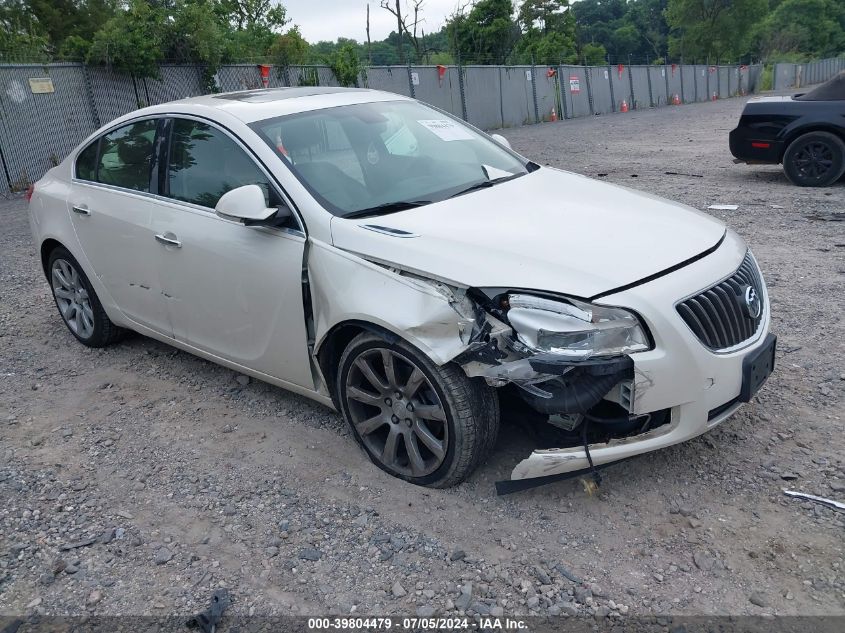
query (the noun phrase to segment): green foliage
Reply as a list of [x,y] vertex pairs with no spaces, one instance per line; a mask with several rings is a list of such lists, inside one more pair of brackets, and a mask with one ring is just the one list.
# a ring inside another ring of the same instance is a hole
[[845,50],[845,4],[840,0],[783,0],[759,25],[755,34],[759,50],[763,57],[774,60],[776,56],[789,53],[796,54],[800,58],[793,61],[805,61],[809,59],[832,56]]
[[214,5],[209,0],[177,0],[169,17],[166,33],[166,47],[165,58],[169,60],[186,61],[207,65],[209,74],[213,75],[224,59],[226,52],[226,42],[224,29],[217,19]]
[[773,64],[765,64],[762,71],[760,81],[759,89],[763,91],[773,90],[773,80],[774,76],[773,69]]
[[672,58],[683,58],[688,61],[735,61],[748,52],[752,33],[756,22],[765,14],[768,7],[768,0],[669,0],[666,12],[666,18],[671,30],[669,41],[669,53]]
[[502,64],[506,62],[520,35],[518,26],[513,19],[513,3],[509,0],[480,0],[474,4],[469,12],[465,14],[461,13],[454,15],[447,24],[447,32],[452,50],[464,64]]
[[[0,61],[86,60],[141,77],[156,77],[161,62],[202,64],[208,81],[221,64],[231,62],[273,63],[281,68],[312,63],[330,64],[343,84],[355,85],[363,64],[394,65],[405,59],[414,64],[477,64],[530,63],[554,65],[558,63],[604,63],[731,62],[756,57],[771,61],[803,61],[845,53],[845,0],[465,0],[442,29],[431,34],[405,28],[369,45],[341,37],[333,42],[307,43],[297,27],[284,29],[289,20],[282,0],[0,0]],[[318,75],[306,71],[297,79],[305,84],[318,82]],[[423,4],[422,20],[438,21]]]
[[238,31],[272,31],[282,27],[288,22],[284,6],[276,3],[272,0],[218,0],[218,13]]
[[294,26],[284,34],[278,36],[269,51],[272,62],[279,66],[285,67],[293,65],[301,65],[306,63],[309,59],[311,47],[301,34],[298,27]]
[[87,59],[91,48],[91,42],[80,36],[76,35],[70,35],[64,39],[57,54],[58,59],[65,61],[83,61]]
[[567,0],[525,0],[519,9],[518,20],[522,35],[517,44],[515,59],[518,63],[533,63],[554,65],[563,62],[573,63],[576,59],[575,32],[575,21]]
[[600,44],[607,50],[611,61],[626,61],[630,58],[636,63],[646,63],[652,59],[666,54],[668,28],[664,16],[667,0],[631,0],[627,3],[623,0],[581,0],[573,5],[576,21],[577,40],[582,47],[589,43]]
[[601,44],[589,43],[583,46],[581,50],[581,58],[584,64],[593,66],[598,65],[602,65],[607,63],[607,51]]
[[88,63],[103,64],[113,67],[118,71],[138,77],[159,77],[159,64],[164,58],[164,15],[162,10],[151,6],[143,0],[132,0],[127,10],[119,13],[108,21],[95,35],[88,55]]
[[361,69],[361,65],[357,50],[354,45],[350,43],[346,43],[337,51],[331,57],[329,64],[339,84],[348,87],[358,85],[358,79]]

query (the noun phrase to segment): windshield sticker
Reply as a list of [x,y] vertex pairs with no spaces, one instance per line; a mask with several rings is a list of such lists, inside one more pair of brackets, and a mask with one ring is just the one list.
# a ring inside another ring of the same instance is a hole
[[468,130],[453,121],[446,119],[438,120],[417,120],[418,123],[436,135],[442,140],[446,141],[467,140],[473,140],[473,137]]

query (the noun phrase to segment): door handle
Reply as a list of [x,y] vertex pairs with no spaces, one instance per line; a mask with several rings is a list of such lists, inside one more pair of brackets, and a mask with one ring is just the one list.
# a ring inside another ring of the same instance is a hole
[[72,206],[72,211],[78,215],[89,216],[91,215],[91,213],[87,206]]
[[[173,246],[177,248],[181,248],[182,244],[173,234],[156,234],[155,239],[159,242],[168,246]],[[168,235],[173,236],[168,238]]]

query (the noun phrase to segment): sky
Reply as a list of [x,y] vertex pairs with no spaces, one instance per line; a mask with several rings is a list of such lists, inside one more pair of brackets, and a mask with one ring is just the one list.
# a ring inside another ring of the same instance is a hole
[[[366,12],[367,0],[282,0],[292,24],[299,25],[303,37],[311,43],[324,40],[334,41],[339,37],[351,38],[361,42],[366,42]],[[427,32],[435,32],[443,26],[448,15],[452,14],[461,0],[424,0],[422,16],[426,19],[420,26]],[[369,0],[370,10],[371,40],[376,41],[383,40],[392,31],[396,31],[396,21],[393,15],[380,7],[380,0]],[[409,0],[401,0],[403,9],[405,4]]]

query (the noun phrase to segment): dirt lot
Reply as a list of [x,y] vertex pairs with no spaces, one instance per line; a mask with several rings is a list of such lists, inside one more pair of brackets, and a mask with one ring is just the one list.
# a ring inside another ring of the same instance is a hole
[[845,614],[845,514],[783,497],[784,486],[845,500],[845,319],[845,223],[845,185],[808,191],[790,186],[778,168],[732,165],[726,139],[743,105],[736,100],[593,118],[504,131],[517,149],[541,162],[662,195],[703,210],[712,203],[739,204],[737,211],[716,212],[751,243],[769,283],[775,331],[779,336],[778,370],[756,401],[715,430],[697,440],[608,469],[601,493],[590,498],[574,480],[499,499],[492,487],[532,448],[512,426],[506,427],[492,460],[466,484],[446,491],[415,488],[385,475],[367,462],[335,413],[277,388],[237,378],[234,373],[139,336],[104,351],[88,350],[74,341],[57,314],[35,256],[21,199],[0,206],[0,613],[187,614],[205,606],[214,587],[230,587],[239,614],[386,614],[477,613],[610,614]]

